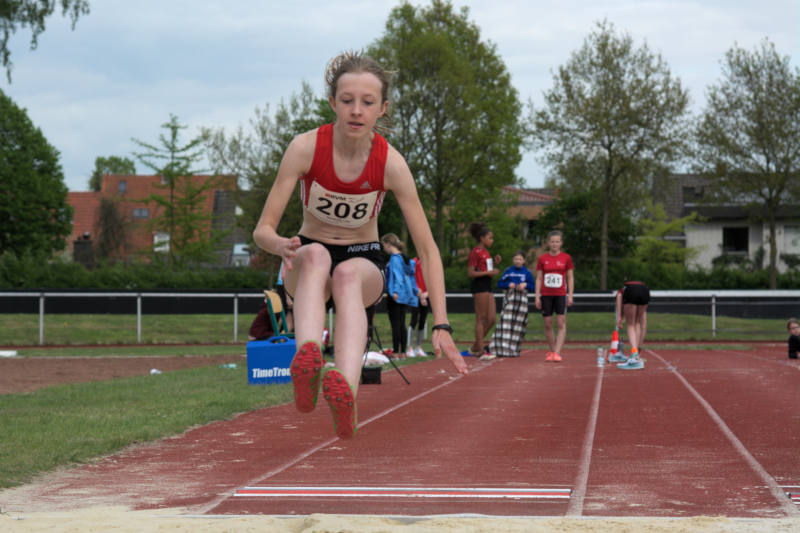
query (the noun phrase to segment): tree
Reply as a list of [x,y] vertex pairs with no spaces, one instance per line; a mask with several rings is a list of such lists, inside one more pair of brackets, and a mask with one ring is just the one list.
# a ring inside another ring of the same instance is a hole
[[39,129],[31,122],[25,110],[20,108],[0,90],[0,250],[13,252],[19,255],[27,251],[37,256],[46,255],[65,248],[66,238],[71,232],[72,207],[67,202],[68,189],[65,184],[58,151],[49,144]]
[[99,261],[108,261],[118,257],[126,257],[130,242],[130,221],[126,219],[120,211],[116,201],[111,198],[103,197],[100,202],[96,231],[95,255]]
[[[217,173],[229,173],[237,175],[241,184],[238,203],[243,212],[237,217],[237,224],[250,235],[257,224],[268,194],[276,177],[280,163],[287,146],[294,136],[336,119],[327,99],[315,97],[310,85],[304,82],[300,94],[293,94],[287,103],[280,102],[274,114],[270,114],[269,105],[255,109],[255,117],[251,119],[249,133],[241,125],[230,135],[222,128],[216,130],[203,128],[206,156]],[[298,231],[302,222],[302,211],[298,189],[288,205],[277,231],[287,234]]]
[[669,220],[662,204],[653,204],[652,199],[647,199],[645,208],[648,215],[639,220],[641,234],[637,241],[636,250],[634,256],[640,263],[674,264],[685,265],[686,261],[697,255],[697,250],[688,248],[673,240],[668,240],[667,237],[683,231],[684,227],[698,219],[696,211],[685,217]]
[[[602,234],[601,229],[596,223],[602,210],[602,196],[591,190],[571,191],[560,194],[554,203],[546,207],[537,219],[532,233],[540,244],[545,244],[548,233],[554,230],[560,230],[563,234],[564,249],[572,256],[575,263],[580,268],[599,263],[598,252]],[[632,251],[634,245],[636,230],[635,224],[625,212],[619,212],[609,220],[608,233],[609,248],[619,257],[623,257]]]
[[31,0],[0,0],[0,61],[5,68],[8,80],[10,83],[12,65],[8,43],[10,38],[19,28],[30,27],[32,31],[31,41],[30,45],[32,50],[38,46],[38,37],[45,29],[45,19],[52,14],[60,2],[63,17],[69,14],[73,30],[79,17],[89,13],[89,4],[87,0]]
[[688,122],[687,117],[688,95],[660,56],[652,53],[646,45],[635,50],[632,38],[628,34],[618,35],[610,23],[602,21],[586,39],[582,46],[554,76],[554,87],[545,93],[545,107],[535,112],[533,146],[543,152],[542,161],[572,189],[596,190],[603,202],[600,217],[600,289],[607,289],[609,225],[610,216],[642,198],[652,175],[678,159],[684,149]]
[[777,280],[776,216],[781,206],[796,205],[800,197],[800,69],[791,69],[788,56],[780,57],[772,43],[765,39],[752,53],[735,46],[726,53],[726,61],[723,65],[723,78],[719,83],[708,88],[706,107],[696,130],[698,170],[710,178],[708,193],[714,201],[743,203],[750,207],[752,216],[767,223],[769,230],[769,285],[775,290]]
[[102,176],[105,174],[136,175],[135,165],[133,161],[126,157],[121,157],[112,155],[107,157],[97,157],[95,161],[95,168],[89,181],[89,189],[92,191],[100,191],[102,186]]
[[467,7],[456,13],[449,1],[433,0],[429,7],[415,7],[406,1],[391,11],[383,36],[369,48],[369,54],[390,70],[397,70],[393,85],[391,142],[405,157],[416,180],[423,205],[432,213],[434,233],[445,258],[449,247],[445,238],[446,218],[473,220],[484,212],[487,204],[499,197],[503,186],[517,183],[514,171],[520,161],[524,130],[520,120],[521,105],[507,69],[498,55],[494,44],[481,41],[479,28],[469,21]]
[[[161,126],[169,133],[159,135],[160,147],[133,138],[135,143],[144,148],[145,152],[135,154],[138,160],[161,176],[163,181],[162,189],[168,194],[153,194],[146,199],[162,209],[150,221],[150,228],[167,232],[169,236],[168,253],[169,264],[173,267],[181,267],[213,260],[216,252],[220,248],[223,235],[210,232],[212,215],[202,210],[207,192],[220,186],[221,180],[218,176],[195,178],[201,171],[192,169],[192,165],[204,156],[199,148],[204,139],[201,135],[184,145],[180,144],[180,130],[187,127],[180,124],[176,116],[170,114],[170,120]],[[151,252],[157,254],[163,245],[158,243],[153,245]]]

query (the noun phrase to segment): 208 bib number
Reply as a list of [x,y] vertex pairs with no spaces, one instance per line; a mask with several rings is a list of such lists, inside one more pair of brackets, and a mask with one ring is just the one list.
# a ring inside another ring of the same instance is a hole
[[311,185],[309,193],[308,210],[317,218],[327,223],[342,227],[354,228],[362,225],[368,221],[377,201],[379,190],[357,195],[329,191],[316,182]]

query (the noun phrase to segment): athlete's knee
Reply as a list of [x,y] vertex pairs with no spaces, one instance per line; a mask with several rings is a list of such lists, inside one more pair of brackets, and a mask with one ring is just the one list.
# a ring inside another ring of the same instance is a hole
[[359,270],[354,262],[350,261],[345,261],[338,264],[331,275],[333,287],[347,285],[351,285],[360,282]]
[[311,243],[301,248],[298,252],[298,257],[301,261],[303,266],[307,268],[310,267],[322,269],[330,269],[331,261],[331,256],[327,249],[320,243]]

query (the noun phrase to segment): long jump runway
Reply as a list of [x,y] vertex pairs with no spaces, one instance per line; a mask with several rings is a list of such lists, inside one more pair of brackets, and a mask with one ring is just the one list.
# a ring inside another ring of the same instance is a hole
[[786,359],[783,348],[761,344],[750,350],[646,350],[647,367],[641,371],[622,371],[611,365],[596,367],[594,350],[583,347],[567,348],[562,363],[545,363],[543,353],[528,351],[520,358],[481,363],[469,357],[472,373],[456,378],[448,360],[431,361],[402,368],[412,385],[407,385],[396,372],[384,372],[381,385],[361,385],[359,400],[360,431],[355,439],[344,441],[335,438],[328,410],[323,401],[312,414],[298,414],[291,404],[265,409],[191,430],[180,436],[130,450],[83,467],[31,498],[52,500],[76,497],[102,502],[103,491],[128,497],[136,508],[182,507],[192,514],[246,514],[301,515],[316,513],[397,515],[475,514],[501,516],[715,516],[769,518],[800,517],[800,366]]
[[[649,351],[645,371],[622,371],[612,366],[597,368],[591,350],[567,350],[562,364],[545,363],[539,353],[528,352],[519,359],[503,359],[488,364],[475,362],[471,376],[452,378],[446,361],[434,362],[409,368],[410,388],[391,373],[381,386],[361,386],[362,426],[356,440],[331,442],[303,448],[282,464],[254,471],[247,483],[204,508],[209,513],[307,514],[312,512],[420,515],[466,513],[509,516],[675,516],[720,515],[739,517],[797,517],[798,509],[787,494],[800,480],[800,371],[785,361],[759,351]],[[326,409],[314,432],[331,432]]]

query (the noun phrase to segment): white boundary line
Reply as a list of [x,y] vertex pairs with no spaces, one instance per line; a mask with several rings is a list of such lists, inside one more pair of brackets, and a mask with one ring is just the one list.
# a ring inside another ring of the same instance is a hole
[[[253,485],[257,482],[274,476],[288,469],[308,457],[338,441],[339,437],[333,437],[305,451],[279,466],[265,473],[253,477],[244,484],[247,486]],[[444,382],[383,411],[359,423],[359,427],[362,428],[368,424],[388,414],[455,382],[463,378],[463,375],[459,375]],[[214,499],[210,502],[199,508],[198,513],[203,514],[212,509],[235,494],[224,493]],[[470,374],[474,374],[491,365],[481,365],[483,366],[471,369]]]
[[583,506],[587,488],[591,459],[599,409],[599,403],[600,399],[605,366],[599,368],[597,375],[592,403],[590,409],[590,414],[582,446],[581,455],[579,463],[578,473],[573,484],[574,488],[565,515],[567,517],[578,517],[582,515]]
[[659,359],[681,382],[697,400],[717,425],[726,437],[751,468],[761,479],[786,513],[787,517],[795,517],[800,516],[800,512],[786,496],[784,491],[775,480],[752,455],[715,410],[672,364],[652,350],[645,350]]
[[569,499],[571,490],[563,488],[457,488],[435,487],[318,487],[308,486],[286,487],[267,487],[245,487],[236,490],[234,497],[326,497],[349,498],[384,497],[405,498],[462,498],[473,499],[477,498],[492,499]]
[[791,362],[788,357],[784,360],[776,360],[772,358],[765,357],[742,351],[732,350],[724,350],[727,352],[732,353],[738,356],[745,357],[756,360],[766,362],[772,364],[790,367],[800,371],[800,364]]

